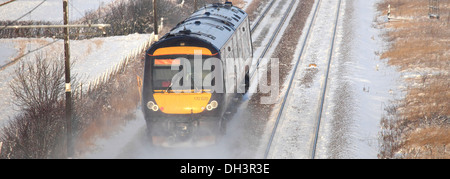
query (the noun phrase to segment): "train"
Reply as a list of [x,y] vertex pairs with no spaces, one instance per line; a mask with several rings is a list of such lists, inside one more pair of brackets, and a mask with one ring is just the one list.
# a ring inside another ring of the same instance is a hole
[[142,107],[147,127],[147,135],[152,145],[170,147],[187,142],[193,145],[207,145],[216,144],[227,131],[226,127],[230,117],[231,109],[236,103],[236,98],[248,92],[249,82],[249,68],[253,54],[250,24],[247,13],[229,2],[206,5],[196,11],[187,18],[179,23],[150,47],[146,52],[142,93]]

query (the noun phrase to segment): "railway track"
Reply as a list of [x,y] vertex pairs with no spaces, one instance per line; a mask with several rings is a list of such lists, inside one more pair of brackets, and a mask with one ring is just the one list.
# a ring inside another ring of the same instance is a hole
[[[297,1],[271,0],[270,4],[267,4],[261,15],[255,20],[251,26],[251,31],[256,33],[251,34],[257,36],[264,36],[265,41],[260,47],[256,48],[259,52],[255,53],[255,57],[260,57],[258,61],[265,56],[271,47],[274,47],[273,43],[278,36],[282,34],[282,28],[288,20],[289,15],[295,7],[294,5],[299,3]],[[235,158],[243,153],[244,148],[234,147],[235,143],[236,142],[240,143],[240,140],[234,141],[234,134],[227,134],[229,138],[219,145],[202,148],[187,149],[183,148],[182,150],[176,149],[157,149],[150,152],[146,151],[147,157],[152,158],[159,158],[163,157],[174,158],[178,158],[187,156],[195,158],[205,158],[206,154],[208,159],[210,154],[216,158]],[[135,152],[143,149],[141,147],[129,146],[122,155],[129,157],[137,153],[143,153],[141,152]],[[265,28],[269,29],[271,30],[267,34],[256,32],[256,31],[260,31]],[[238,120],[231,120],[235,122],[231,125],[244,125]],[[240,128],[234,131],[236,133],[242,133]],[[273,19],[277,19],[276,23],[267,23],[273,21]],[[141,140],[137,138],[131,140]],[[139,159],[141,156],[137,156]]]
[[[291,12],[293,8],[296,1],[291,1],[289,5],[288,4],[288,8],[284,13],[281,19],[281,20],[276,27],[275,30],[270,37],[268,42],[267,43],[264,47],[261,53],[255,53],[257,54],[253,57],[259,57],[255,59],[257,59],[256,66],[258,68],[261,62],[261,61],[266,55],[269,49],[271,48],[274,41],[278,36],[281,29],[286,22],[288,16]],[[258,18],[252,25],[251,30],[252,33],[257,30],[260,26],[262,20],[265,18],[269,11],[273,6],[276,0],[272,0],[268,6],[267,6],[263,12]],[[250,79],[252,80],[255,75],[256,69],[256,68],[254,70],[250,72]],[[252,35],[252,38],[254,41],[253,37]]]
[[[307,127],[309,128],[308,133],[304,135],[306,140],[301,144],[311,143],[308,145],[298,145],[298,146],[310,148],[301,150],[304,151],[309,151],[306,158],[314,159],[316,156],[317,146],[318,142],[322,115],[324,106],[325,96],[326,96],[329,73],[333,56],[334,47],[336,36],[337,26],[339,19],[341,0],[337,1],[337,9],[334,15],[334,23],[331,27],[333,28],[328,32],[331,32],[331,38],[328,43],[329,47],[327,53],[326,65],[321,66],[318,70],[324,71],[323,75],[324,77],[321,83],[320,93],[317,105],[314,104],[316,112],[306,119],[315,124]],[[317,18],[319,11],[325,0],[317,0],[315,6],[312,18],[308,26],[305,37],[302,42],[300,53],[295,63],[287,89],[284,95],[274,124],[264,154],[265,159],[269,158],[274,147],[274,141],[280,126],[279,126],[286,116],[291,116],[294,114],[286,114],[291,112],[285,109],[293,105],[288,105],[289,101],[289,97],[293,92],[293,87],[295,84],[295,79],[299,77],[295,74],[302,69],[298,69],[299,65],[300,64],[305,61],[305,53],[309,51],[314,51],[310,48],[317,48],[318,46],[310,45],[317,40],[311,37],[314,33],[313,28],[317,22]],[[314,34],[317,36],[322,34]],[[279,157],[278,155],[273,157]],[[301,132],[307,132],[305,131],[300,131]]]
[[273,5],[275,1],[276,0],[272,0],[269,4],[264,10],[262,13],[254,23],[252,25],[251,30],[252,34],[254,31],[259,25],[263,19],[266,15],[269,10],[270,10]]

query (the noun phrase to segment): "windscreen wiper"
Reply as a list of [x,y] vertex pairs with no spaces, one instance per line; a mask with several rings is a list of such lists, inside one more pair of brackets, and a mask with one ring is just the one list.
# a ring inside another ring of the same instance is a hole
[[172,81],[169,86],[165,91],[167,93],[169,93],[169,89],[170,91],[173,85]]

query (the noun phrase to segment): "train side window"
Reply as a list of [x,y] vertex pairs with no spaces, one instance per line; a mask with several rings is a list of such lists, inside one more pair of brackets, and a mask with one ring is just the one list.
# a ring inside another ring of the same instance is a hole
[[226,58],[233,58],[233,54],[232,51],[231,46],[228,46],[226,52],[227,50],[226,54]]

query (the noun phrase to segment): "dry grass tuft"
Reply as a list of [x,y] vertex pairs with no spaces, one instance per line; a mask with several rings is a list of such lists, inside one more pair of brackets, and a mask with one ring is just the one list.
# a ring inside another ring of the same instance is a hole
[[406,76],[407,87],[405,98],[389,112],[382,120],[383,129],[381,135],[382,145],[379,158],[450,158],[450,153],[447,149],[450,142],[450,80],[450,55],[449,51],[450,47],[450,1],[440,1],[441,19],[428,19],[428,1],[408,0],[386,0],[377,6],[382,15],[387,15],[387,7],[390,3],[392,21],[382,24],[388,31],[384,34],[387,41],[391,43],[390,48],[382,54],[381,58],[389,59],[389,64],[397,66]]

